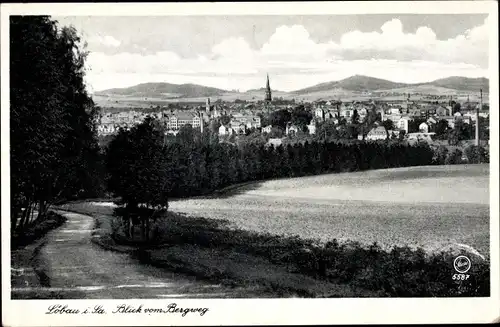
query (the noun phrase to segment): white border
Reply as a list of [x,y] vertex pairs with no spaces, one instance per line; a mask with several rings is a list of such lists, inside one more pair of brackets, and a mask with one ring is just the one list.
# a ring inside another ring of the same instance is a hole
[[[324,324],[399,323],[403,324],[436,323],[492,322],[500,317],[499,279],[499,205],[498,173],[499,169],[498,136],[499,107],[498,84],[498,3],[493,1],[464,1],[392,2],[360,2],[254,3],[166,3],[86,4],[1,4],[1,110],[2,224],[2,323],[7,326],[118,325],[177,325]],[[10,266],[9,217],[10,189],[8,144],[9,138],[9,14],[47,14],[56,16],[148,16],[181,15],[260,15],[386,14],[393,13],[451,14],[468,13],[490,13],[490,114],[491,118],[490,210],[491,298],[459,299],[320,299],[174,300],[68,300],[62,301],[42,300],[10,300]],[[179,315],[151,315],[137,314],[94,316],[85,316],[43,315],[49,304],[62,303],[77,307],[90,306],[100,304],[110,309],[121,303],[150,306],[167,305],[175,301],[181,307],[209,306],[209,311],[202,317],[189,313],[184,319]]]

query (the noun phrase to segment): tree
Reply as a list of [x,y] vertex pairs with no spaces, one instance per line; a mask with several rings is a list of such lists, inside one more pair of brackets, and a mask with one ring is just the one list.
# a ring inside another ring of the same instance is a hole
[[409,121],[408,124],[408,132],[410,133],[419,132],[420,128],[420,125],[425,122],[426,122],[426,119],[422,118],[416,118],[414,119]]
[[396,129],[395,128],[393,121],[390,119],[388,119],[382,122],[382,126],[384,126],[387,131],[392,130]]
[[291,122],[297,126],[300,130],[305,131],[306,127],[310,122],[312,118],[312,116],[311,112],[305,109],[304,105],[299,105],[294,108],[291,114]]
[[273,126],[271,129],[271,133],[270,131],[269,136],[271,138],[279,138],[283,137],[284,133],[283,129],[281,127],[277,126]]
[[284,129],[286,128],[286,124],[290,121],[292,117],[289,111],[285,109],[279,109],[281,110],[274,111],[270,114],[269,119],[269,124],[274,126],[278,126]]
[[[168,208],[168,193],[172,188],[173,180],[178,175],[172,170],[173,166],[168,164],[167,160],[175,160],[176,156],[168,157],[169,152],[163,142],[163,133],[156,125],[152,118],[146,118],[144,122],[135,126],[129,131],[122,129],[110,144],[106,156],[106,166],[109,173],[108,188],[116,196],[120,198],[118,204],[122,205],[126,210],[125,218],[129,218],[133,215],[138,215],[141,223],[141,235],[144,240],[149,239],[149,227],[150,219],[154,217],[147,211],[141,215],[139,209],[142,205],[147,209],[159,208],[164,209]],[[171,144],[169,149],[180,148],[177,144]]]
[[359,119],[360,117],[358,113],[357,109],[354,109],[353,114],[351,118],[351,123],[353,124],[357,124],[359,123]]
[[452,113],[454,114],[461,111],[461,107],[460,103],[456,102],[455,104],[454,102],[452,109]]
[[336,127],[336,126],[333,120],[328,120],[318,125],[316,133],[316,137],[320,140],[324,140],[337,139],[338,137],[338,133]]
[[434,128],[435,130],[436,136],[446,135],[448,131],[449,127],[448,121],[444,119],[442,119],[438,121]]
[[10,21],[10,121],[11,197],[11,232],[16,231],[21,234],[33,218],[33,211],[38,210],[37,221],[42,221],[50,205],[60,200],[97,194],[100,185],[99,177],[102,172],[99,166],[100,154],[95,129],[97,110],[86,91],[84,80],[84,65],[87,53],[74,28],[59,28],[56,22],[45,16],[12,16]]
[[479,119],[479,126],[480,140],[488,140],[490,139],[489,126],[489,117],[485,118],[480,116]]
[[489,163],[489,160],[487,156],[487,153],[484,147],[473,145],[469,145],[471,146],[466,147],[464,151],[469,163]]
[[184,124],[179,130],[178,135],[177,133],[177,138],[181,143],[190,144],[194,142],[194,134],[195,134],[194,130],[190,124]]
[[458,149],[456,149],[454,150],[448,154],[447,158],[446,156],[445,164],[449,165],[456,164],[461,164],[462,162],[462,151]]
[[227,115],[222,115],[220,118],[220,124],[222,125],[226,125],[230,123],[231,118]]
[[450,145],[457,145],[460,141],[469,139],[470,137],[470,126],[462,121],[463,120],[457,120],[454,125],[453,129],[449,131],[448,136],[448,141]]
[[447,147],[442,145],[438,147],[435,152],[435,163],[439,165],[442,165],[446,163],[446,159],[449,151]]

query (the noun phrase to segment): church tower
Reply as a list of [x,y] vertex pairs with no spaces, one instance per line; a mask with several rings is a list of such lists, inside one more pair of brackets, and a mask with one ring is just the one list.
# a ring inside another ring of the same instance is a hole
[[267,102],[271,102],[272,98],[271,90],[270,86],[269,77],[267,73],[267,78],[265,94],[265,101]]

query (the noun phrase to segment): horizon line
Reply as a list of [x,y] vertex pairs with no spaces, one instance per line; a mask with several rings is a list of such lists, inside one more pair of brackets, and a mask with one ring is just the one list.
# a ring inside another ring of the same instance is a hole
[[[368,75],[355,74],[348,77],[337,80],[332,80],[318,83],[298,89],[290,91],[285,91],[271,88],[272,91],[277,92],[288,93],[292,93],[312,87],[328,83],[339,82],[351,78],[358,76],[361,77],[366,77],[390,82],[395,83],[404,84],[408,86],[415,86],[423,84],[431,83],[440,80],[450,78],[460,78],[475,79],[479,79],[483,78],[489,81],[489,78],[485,76],[473,77],[469,77],[457,75],[452,75],[428,81],[424,82],[418,82],[414,83],[402,82],[386,79]],[[224,91],[228,92],[245,93],[250,91],[255,90],[265,89],[265,86],[258,88],[250,88],[244,91],[238,90],[232,90],[224,89],[214,86],[212,86],[190,82],[185,83],[157,82],[145,82],[123,87],[115,87],[107,89],[99,90],[95,90],[89,94],[92,94],[112,90],[126,89],[129,88],[147,84],[158,84],[162,83],[180,86],[185,85],[195,85],[204,87],[215,88]],[[270,83],[272,86],[272,82],[270,78]],[[485,92],[489,94],[489,90]],[[269,75],[267,72],[266,74],[268,77]]]

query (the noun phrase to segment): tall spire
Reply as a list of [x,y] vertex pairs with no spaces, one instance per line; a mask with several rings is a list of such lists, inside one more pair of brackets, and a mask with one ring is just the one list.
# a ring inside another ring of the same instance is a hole
[[267,74],[266,88],[265,101],[267,102],[271,102],[272,98],[271,87],[270,89],[269,75]]

